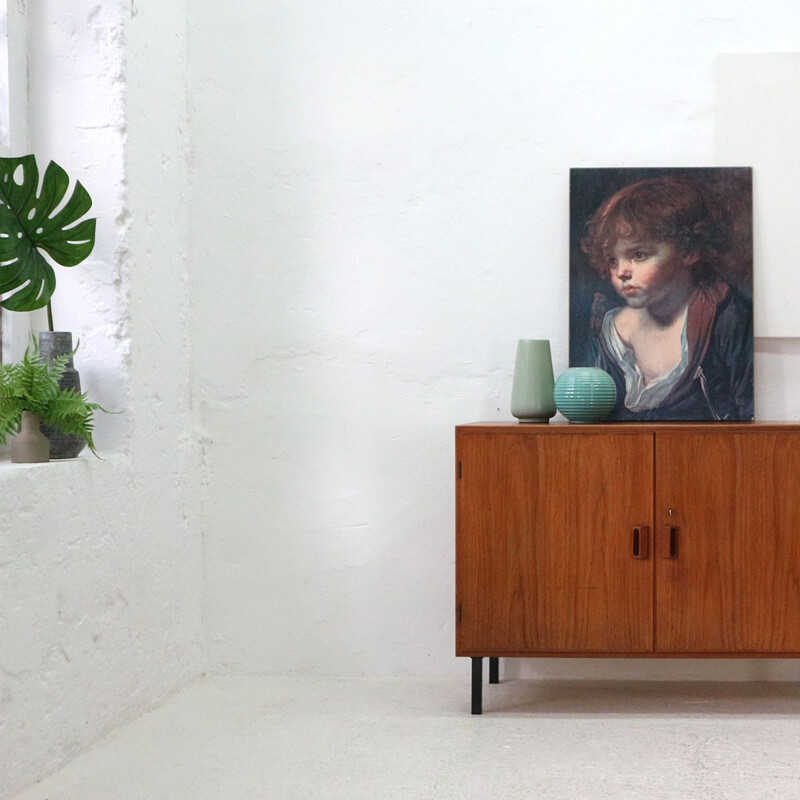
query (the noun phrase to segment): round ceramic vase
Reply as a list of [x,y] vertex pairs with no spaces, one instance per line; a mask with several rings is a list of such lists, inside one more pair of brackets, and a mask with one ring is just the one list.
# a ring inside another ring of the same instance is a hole
[[554,396],[554,377],[549,340],[536,340],[524,339],[518,341],[511,397],[511,413],[522,423],[547,423],[556,412]]
[[555,402],[558,409],[571,423],[587,423],[598,422],[606,418],[616,403],[616,386],[612,377],[602,369],[589,367],[573,367],[561,374],[555,384]]

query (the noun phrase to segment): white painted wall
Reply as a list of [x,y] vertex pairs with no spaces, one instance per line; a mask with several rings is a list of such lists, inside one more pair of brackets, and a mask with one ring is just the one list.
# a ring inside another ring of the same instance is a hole
[[[557,374],[567,366],[568,169],[572,166],[714,165],[714,67],[717,52],[800,50],[800,17],[792,0],[668,2],[543,2],[300,0],[226,4],[211,0],[189,1],[193,160],[192,238],[194,398],[209,438],[203,512],[205,546],[205,619],[210,662],[219,671],[366,674],[467,674],[468,665],[453,658],[453,425],[478,419],[507,419],[516,339],[551,338]],[[794,674],[796,666],[776,663],[567,661],[524,665],[538,675],[685,677],[773,677]],[[787,340],[757,343],[757,416],[762,419],[799,419],[799,342]],[[759,262],[760,270],[795,268]]]
[[151,706],[199,674],[203,667],[200,603],[201,557],[197,502],[200,486],[200,451],[189,408],[187,140],[185,13],[184,4],[139,1],[136,17],[129,2],[100,3],[89,0],[40,0],[27,4],[30,52],[31,144],[43,166],[52,157],[89,188],[98,220],[97,246],[90,260],[70,271],[60,269],[55,299],[56,325],[73,330],[83,343],[76,359],[86,391],[123,415],[99,421],[96,441],[103,458],[30,466],[0,464],[3,522],[0,531],[0,798],[8,798],[116,725]]

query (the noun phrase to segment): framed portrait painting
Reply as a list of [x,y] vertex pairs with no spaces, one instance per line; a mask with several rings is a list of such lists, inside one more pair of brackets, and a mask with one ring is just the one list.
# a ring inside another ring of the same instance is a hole
[[570,366],[598,366],[614,377],[618,398],[610,420],[753,420],[752,177],[751,168],[575,168],[570,171]]

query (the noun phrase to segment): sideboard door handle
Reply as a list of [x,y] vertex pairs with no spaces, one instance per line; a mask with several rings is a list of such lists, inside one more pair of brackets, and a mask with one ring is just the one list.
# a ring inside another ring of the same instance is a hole
[[632,549],[633,557],[637,559],[647,559],[649,556],[649,526],[636,526],[633,528]]
[[677,559],[678,555],[678,526],[664,526],[665,533],[667,537],[667,547],[662,554],[662,557],[668,559]]

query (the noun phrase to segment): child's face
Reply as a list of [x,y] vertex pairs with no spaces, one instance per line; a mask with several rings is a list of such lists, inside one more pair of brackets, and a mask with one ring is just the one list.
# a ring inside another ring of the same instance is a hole
[[628,238],[617,240],[611,252],[609,260],[610,279],[614,288],[631,308],[647,308],[657,304],[679,292],[683,292],[693,281],[688,267],[698,259],[695,255],[683,255],[673,243],[643,239]]

